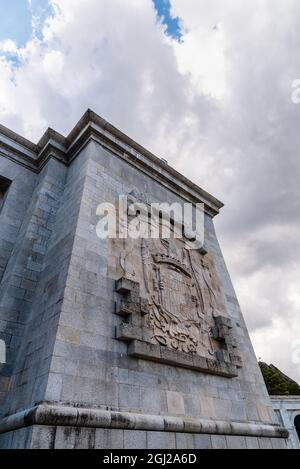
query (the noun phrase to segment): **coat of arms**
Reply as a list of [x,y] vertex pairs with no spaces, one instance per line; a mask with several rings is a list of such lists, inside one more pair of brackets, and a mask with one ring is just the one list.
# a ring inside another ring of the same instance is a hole
[[181,240],[142,240],[142,254],[143,274],[145,290],[149,308],[149,313],[146,318],[147,325],[153,330],[153,339],[160,344],[186,353],[201,354],[205,351],[210,355],[214,355],[217,345],[213,343],[211,331],[213,324],[213,314],[218,312],[221,303],[218,299],[218,294],[209,263],[203,260],[202,256],[198,253],[185,249],[184,244]]
[[232,325],[226,313],[225,304],[218,277],[212,257],[202,249],[190,249],[186,238],[173,236],[169,238],[158,238],[144,237],[133,239],[112,240],[112,259],[109,275],[117,280],[116,286],[117,298],[115,313],[123,317],[123,321],[117,329],[117,338],[131,344],[128,353],[132,356],[194,368],[231,377],[235,376],[235,366],[239,366],[241,358],[235,355],[235,342],[231,335]]

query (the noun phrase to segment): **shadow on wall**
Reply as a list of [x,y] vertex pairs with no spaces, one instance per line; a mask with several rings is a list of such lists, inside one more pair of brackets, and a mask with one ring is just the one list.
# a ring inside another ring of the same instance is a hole
[[300,442],[300,413],[295,419],[294,423],[295,425],[295,426],[298,436]]
[[11,182],[7,179],[3,177],[0,177],[0,212],[5,200],[6,195]]

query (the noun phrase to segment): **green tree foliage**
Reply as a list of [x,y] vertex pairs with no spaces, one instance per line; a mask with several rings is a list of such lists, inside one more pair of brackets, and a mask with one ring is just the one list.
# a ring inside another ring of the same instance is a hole
[[294,381],[285,375],[277,368],[273,365],[267,365],[266,363],[260,362],[259,364],[269,393],[271,396],[275,395],[279,396],[289,395],[293,396],[300,395],[300,386]]

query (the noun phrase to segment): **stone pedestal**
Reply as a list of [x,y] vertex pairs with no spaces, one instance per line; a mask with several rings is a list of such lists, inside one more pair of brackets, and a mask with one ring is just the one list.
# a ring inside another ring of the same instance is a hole
[[[0,292],[1,337],[7,345],[7,363],[1,371],[0,390],[2,397],[0,431],[0,447],[11,448],[268,448],[285,447],[286,432],[276,420],[214,229],[213,219],[222,207],[221,203],[89,110],[66,138],[49,129],[37,146],[6,129],[0,127],[0,175],[11,182],[0,212],[1,285]],[[104,240],[97,237],[98,216],[97,207],[102,203],[117,204],[120,195],[147,206],[153,203],[204,203],[205,242],[201,249],[187,250],[186,240]]]

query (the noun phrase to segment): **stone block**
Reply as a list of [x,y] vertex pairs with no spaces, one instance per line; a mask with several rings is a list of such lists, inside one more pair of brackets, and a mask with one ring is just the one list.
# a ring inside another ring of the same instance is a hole
[[140,387],[140,404],[141,408],[144,413],[157,414],[166,413],[166,409],[165,394],[162,390],[154,388],[150,388]]
[[227,437],[223,436],[212,435],[211,438],[212,445],[212,449],[216,449],[219,450],[224,449],[228,449],[226,438]]
[[177,392],[171,391],[167,391],[166,396],[167,394],[167,400],[168,412],[172,415],[183,415],[185,414],[185,410],[184,401],[182,394]]
[[272,443],[272,439],[268,438],[259,438],[258,440],[259,444],[259,448],[262,449],[267,450],[265,449],[269,450],[273,449]]
[[194,445],[195,449],[201,450],[205,450],[212,449],[212,440],[210,435],[194,435],[193,437],[194,441]]
[[128,355],[133,357],[150,359],[159,361],[161,358],[161,349],[159,346],[139,341],[134,341],[129,345],[128,350]]
[[120,316],[126,318],[130,317],[134,311],[133,312],[133,308],[130,305],[130,303],[123,300],[120,300],[115,303],[115,314]]
[[180,433],[176,433],[176,449],[195,449],[194,435],[190,434]]
[[137,386],[135,386],[127,384],[120,384],[119,387],[119,405],[120,409],[133,410],[139,410],[140,408],[140,388]]
[[[232,328],[232,321],[229,317],[221,316],[215,316],[214,318],[216,325],[220,327],[224,326],[224,327],[229,329]],[[227,330],[226,328],[225,330]]]
[[32,428],[20,428],[22,429],[14,430],[11,445],[11,449],[21,450],[24,449],[29,449],[31,445],[32,432]]
[[57,332],[57,337],[61,340],[65,341],[66,342],[70,342],[75,344],[79,344],[80,342],[80,330],[69,327],[63,326],[59,326]]
[[233,436],[226,436],[226,445],[228,449],[245,449],[246,447],[246,442],[245,437]]
[[287,449],[287,445],[286,441],[282,439],[278,439],[276,438],[271,440],[272,448],[275,449]]
[[96,430],[87,428],[77,427],[57,427],[56,431],[55,442],[55,449],[95,449],[95,440]]
[[147,449],[174,449],[176,448],[175,433],[156,432],[147,432]]
[[147,447],[147,433],[143,431],[133,431],[125,430],[124,433],[124,449],[128,450],[133,449],[133,450],[138,449],[146,449]]
[[258,443],[258,438],[254,437],[247,437],[245,438],[246,442],[246,448],[249,449],[260,449],[259,442]]
[[54,373],[50,373],[48,378],[47,387],[45,398],[46,400],[59,401],[60,399],[62,388],[63,376],[59,374]]
[[40,449],[44,450],[49,449],[54,449],[55,445],[56,427],[44,426],[35,426],[32,429],[31,449]]
[[198,398],[200,403],[201,415],[204,418],[217,418],[217,411],[215,403],[215,399],[205,396],[199,396]]
[[132,326],[131,324],[123,323],[121,325],[117,326],[116,331],[116,337],[118,340],[122,340],[126,342],[129,342],[133,340],[139,340],[141,341],[143,337],[142,338],[143,333],[141,328]]
[[8,432],[10,433],[5,433],[0,435],[0,448],[1,450],[5,450],[12,449],[12,445],[13,441],[14,432]]
[[123,278],[120,279],[116,281],[116,292],[123,295],[129,294],[131,292],[139,292],[139,284],[129,279],[123,277]]

